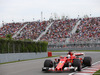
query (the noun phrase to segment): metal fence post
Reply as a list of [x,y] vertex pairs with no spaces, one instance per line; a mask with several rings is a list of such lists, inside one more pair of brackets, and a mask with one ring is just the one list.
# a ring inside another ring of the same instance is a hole
[[9,52],[9,41],[8,43],[8,54]]
[[15,44],[13,42],[13,53],[15,53]]

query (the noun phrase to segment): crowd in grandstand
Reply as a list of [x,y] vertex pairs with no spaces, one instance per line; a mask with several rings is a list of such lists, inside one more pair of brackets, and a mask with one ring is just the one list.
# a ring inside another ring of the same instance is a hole
[[51,23],[49,21],[45,21],[41,22],[37,21],[38,22],[29,22],[26,27],[24,27],[21,31],[21,33],[15,38],[18,39],[22,40],[25,39],[29,39],[34,40],[32,39],[37,39],[42,32],[45,31],[46,27]]
[[14,35],[21,27],[24,27],[22,26],[26,23],[21,24],[23,23],[8,23],[4,25],[2,25],[4,26],[0,28],[0,37],[6,37],[7,33],[8,34]]
[[100,17],[95,17],[97,18],[87,18],[81,19],[81,22],[77,28],[77,30],[75,34],[73,34],[70,40],[72,42],[81,42],[81,41],[85,42],[92,41],[96,41],[100,40]]
[[[91,17],[93,18],[84,18],[79,20],[81,20],[80,23],[77,28],[76,33],[72,34],[69,33],[71,32],[78,21],[78,19],[73,19],[61,20],[63,19],[59,20],[56,20],[52,21],[53,24],[51,26],[47,31],[46,34],[41,37],[40,40],[45,41],[52,42],[56,44],[56,43],[61,42],[65,42],[66,40],[66,38],[70,38],[70,42],[72,43],[74,42],[78,43],[76,42],[86,42],[90,41],[88,42],[100,41],[100,17],[93,17],[95,18]],[[50,21],[44,21],[42,22],[36,21],[32,22],[20,23],[8,23],[4,25],[2,25],[4,26],[0,28],[0,37],[4,37],[8,34],[11,34],[13,36],[17,32],[25,25],[26,25],[14,39],[21,39],[19,40],[29,39],[33,40],[38,38],[39,37],[41,33],[45,31],[47,26],[49,26],[51,22]],[[87,45],[82,46],[80,45],[78,46],[71,46],[72,47],[91,47],[91,46],[94,47],[91,45],[89,46]],[[66,45],[60,47],[67,47],[65,48],[69,47],[69,48],[71,47]],[[96,45],[97,47],[100,46],[100,45]],[[56,45],[55,47],[57,47]]]
[[58,20],[54,21],[53,25],[51,26],[47,32],[41,39],[41,40],[45,40],[49,42],[53,42],[52,41],[56,43],[59,42],[65,42],[66,38],[71,36],[69,34],[74,27],[77,21],[77,19],[69,19],[67,20]]

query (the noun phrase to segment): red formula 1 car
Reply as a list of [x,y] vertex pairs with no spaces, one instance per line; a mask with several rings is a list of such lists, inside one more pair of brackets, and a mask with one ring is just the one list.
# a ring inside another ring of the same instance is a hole
[[44,64],[44,68],[43,66],[42,71],[47,71],[45,72],[50,71],[57,71],[55,72],[60,71],[72,70],[75,71],[81,71],[82,67],[88,66],[92,66],[91,65],[92,60],[91,57],[83,57],[85,58],[80,57],[82,58],[78,57],[84,55],[84,53],[74,53],[70,51],[68,52],[66,57],[61,57],[57,59],[56,58],[54,62],[51,60],[45,60]]

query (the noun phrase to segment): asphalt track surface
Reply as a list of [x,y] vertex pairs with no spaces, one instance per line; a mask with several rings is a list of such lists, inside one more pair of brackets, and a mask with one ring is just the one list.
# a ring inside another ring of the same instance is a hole
[[[59,72],[55,73],[51,73],[53,72],[46,73],[41,71],[43,66],[44,60],[47,59],[49,59],[47,58],[43,59],[41,59],[26,61],[13,63],[5,64],[0,65],[0,75],[62,75],[60,74],[65,75],[67,75],[73,72],[70,71],[63,72],[57,73]],[[85,56],[91,56],[92,58],[92,63],[94,63],[98,61],[100,61],[100,52],[84,52],[85,54]],[[53,55],[65,55],[68,53],[64,52],[53,52]],[[55,60],[53,59],[57,58],[59,57],[54,57],[54,58],[48,58],[50,59]]]

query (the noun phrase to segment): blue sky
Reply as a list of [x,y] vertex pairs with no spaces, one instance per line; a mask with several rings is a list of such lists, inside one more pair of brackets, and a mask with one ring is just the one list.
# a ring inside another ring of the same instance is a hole
[[77,18],[77,17],[79,14],[81,18],[82,17],[87,14],[88,15],[92,14],[90,15],[94,17],[98,16],[96,17],[100,16],[100,0],[0,0],[0,23],[1,25],[3,20],[6,24],[8,22],[12,22],[13,19],[16,22],[22,22],[22,19],[24,19],[24,21],[33,21],[33,17],[35,21],[36,20],[37,20],[41,18],[41,10],[43,13],[43,17],[45,17],[45,19],[51,18],[50,17],[52,12],[52,16],[54,17],[55,12],[59,18],[60,16],[60,19],[62,15],[69,16],[71,18]]

